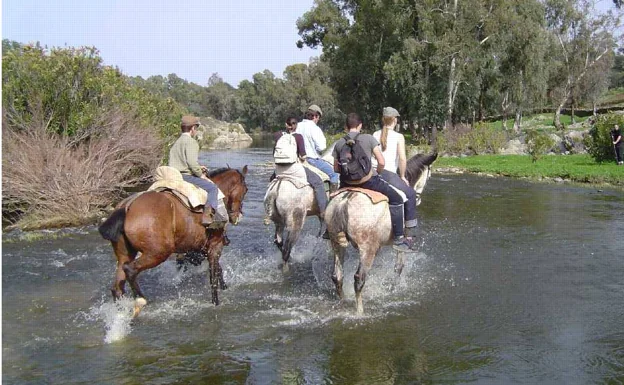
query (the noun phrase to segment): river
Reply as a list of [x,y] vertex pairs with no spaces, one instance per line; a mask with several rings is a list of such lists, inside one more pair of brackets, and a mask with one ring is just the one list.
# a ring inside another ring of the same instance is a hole
[[353,278],[356,267],[355,251],[350,249],[345,265],[345,302],[338,302],[333,291],[328,244],[317,236],[317,218],[309,218],[293,254],[291,273],[284,277],[278,267],[280,255],[272,243],[273,226],[263,227],[263,199],[270,171],[270,149],[250,148],[242,150],[202,152],[200,160],[212,166],[250,167],[243,222],[230,230],[231,245],[226,248],[221,259],[229,289],[220,293],[221,306],[211,305],[205,264],[179,272],[172,260],[141,274],[139,279],[149,302],[137,320],[129,322],[129,299],[113,303],[110,296],[115,266],[110,244],[99,237],[95,227],[41,233],[42,239],[15,232],[2,235],[2,383],[7,384],[409,384],[611,384],[624,383],[624,195],[622,191],[464,175],[432,174],[418,211],[423,245],[420,252],[409,258],[399,283],[393,281],[393,253],[387,248],[378,255],[364,288],[365,316],[354,315]]

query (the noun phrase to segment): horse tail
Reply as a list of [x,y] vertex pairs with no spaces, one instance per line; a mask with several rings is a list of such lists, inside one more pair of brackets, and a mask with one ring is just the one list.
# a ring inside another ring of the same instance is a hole
[[264,203],[265,213],[264,224],[269,225],[274,212],[277,212],[276,199],[277,201],[277,193],[276,195],[269,197],[273,190],[279,190],[280,185],[281,183],[281,179],[277,182],[272,182],[269,186],[264,198]]
[[124,223],[126,215],[126,209],[122,207],[122,208],[115,210],[103,224],[98,227],[99,232],[103,238],[112,242],[116,241],[123,233]]
[[349,223],[348,211],[349,199],[352,193],[347,193],[345,197],[342,201],[338,202],[338,208],[333,220],[338,222],[337,228],[341,230],[336,235],[335,241],[343,248],[349,245],[348,235],[347,234]]

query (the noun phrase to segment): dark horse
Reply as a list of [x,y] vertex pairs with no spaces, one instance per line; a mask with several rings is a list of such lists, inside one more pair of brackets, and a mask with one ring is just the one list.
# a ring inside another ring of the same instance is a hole
[[[136,299],[134,317],[146,303],[144,296],[136,280],[138,275],[142,271],[159,265],[174,253],[198,252],[203,254],[209,261],[212,303],[219,305],[217,288],[226,289],[222,271],[219,262],[220,255],[226,241],[224,229],[206,229],[201,223],[202,213],[192,212],[171,193],[150,191],[142,194],[128,204],[122,203],[99,228],[100,235],[111,242],[117,261],[116,277],[111,291],[115,300],[125,293],[124,287],[127,279]],[[236,225],[242,216],[242,202],[248,190],[244,179],[248,171],[246,165],[241,172],[235,169],[225,168],[212,171],[208,176],[225,195],[225,202],[229,216],[229,222]],[[137,258],[139,251],[141,255]]]

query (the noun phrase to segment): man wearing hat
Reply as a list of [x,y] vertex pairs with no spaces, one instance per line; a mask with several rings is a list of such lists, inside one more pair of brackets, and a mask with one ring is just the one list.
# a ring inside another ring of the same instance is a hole
[[338,189],[340,184],[339,174],[334,171],[332,165],[322,159],[320,153],[325,150],[327,146],[325,137],[322,131],[317,124],[322,115],[322,111],[319,106],[313,104],[307,110],[302,121],[297,126],[296,133],[301,134],[304,140],[304,145],[308,163],[322,171],[330,177],[330,191],[334,191]]
[[[228,219],[226,207],[223,204],[219,205],[218,194],[218,187],[203,173],[208,170],[205,166],[201,166],[198,162],[199,148],[199,144],[194,138],[197,133],[197,129],[201,123],[198,117],[188,115],[182,117],[181,126],[182,133],[170,149],[169,156],[169,166],[175,168],[180,171],[184,180],[207,191],[208,195],[208,201],[204,209],[204,214],[202,218],[202,224],[207,226],[213,224],[219,226],[225,225]],[[216,211],[213,219],[211,216],[211,207]]]

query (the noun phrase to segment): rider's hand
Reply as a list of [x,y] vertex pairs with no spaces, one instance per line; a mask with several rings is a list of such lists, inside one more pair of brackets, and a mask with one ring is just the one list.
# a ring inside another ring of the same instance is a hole
[[404,177],[401,177],[402,180],[408,185],[409,185],[409,181]]

